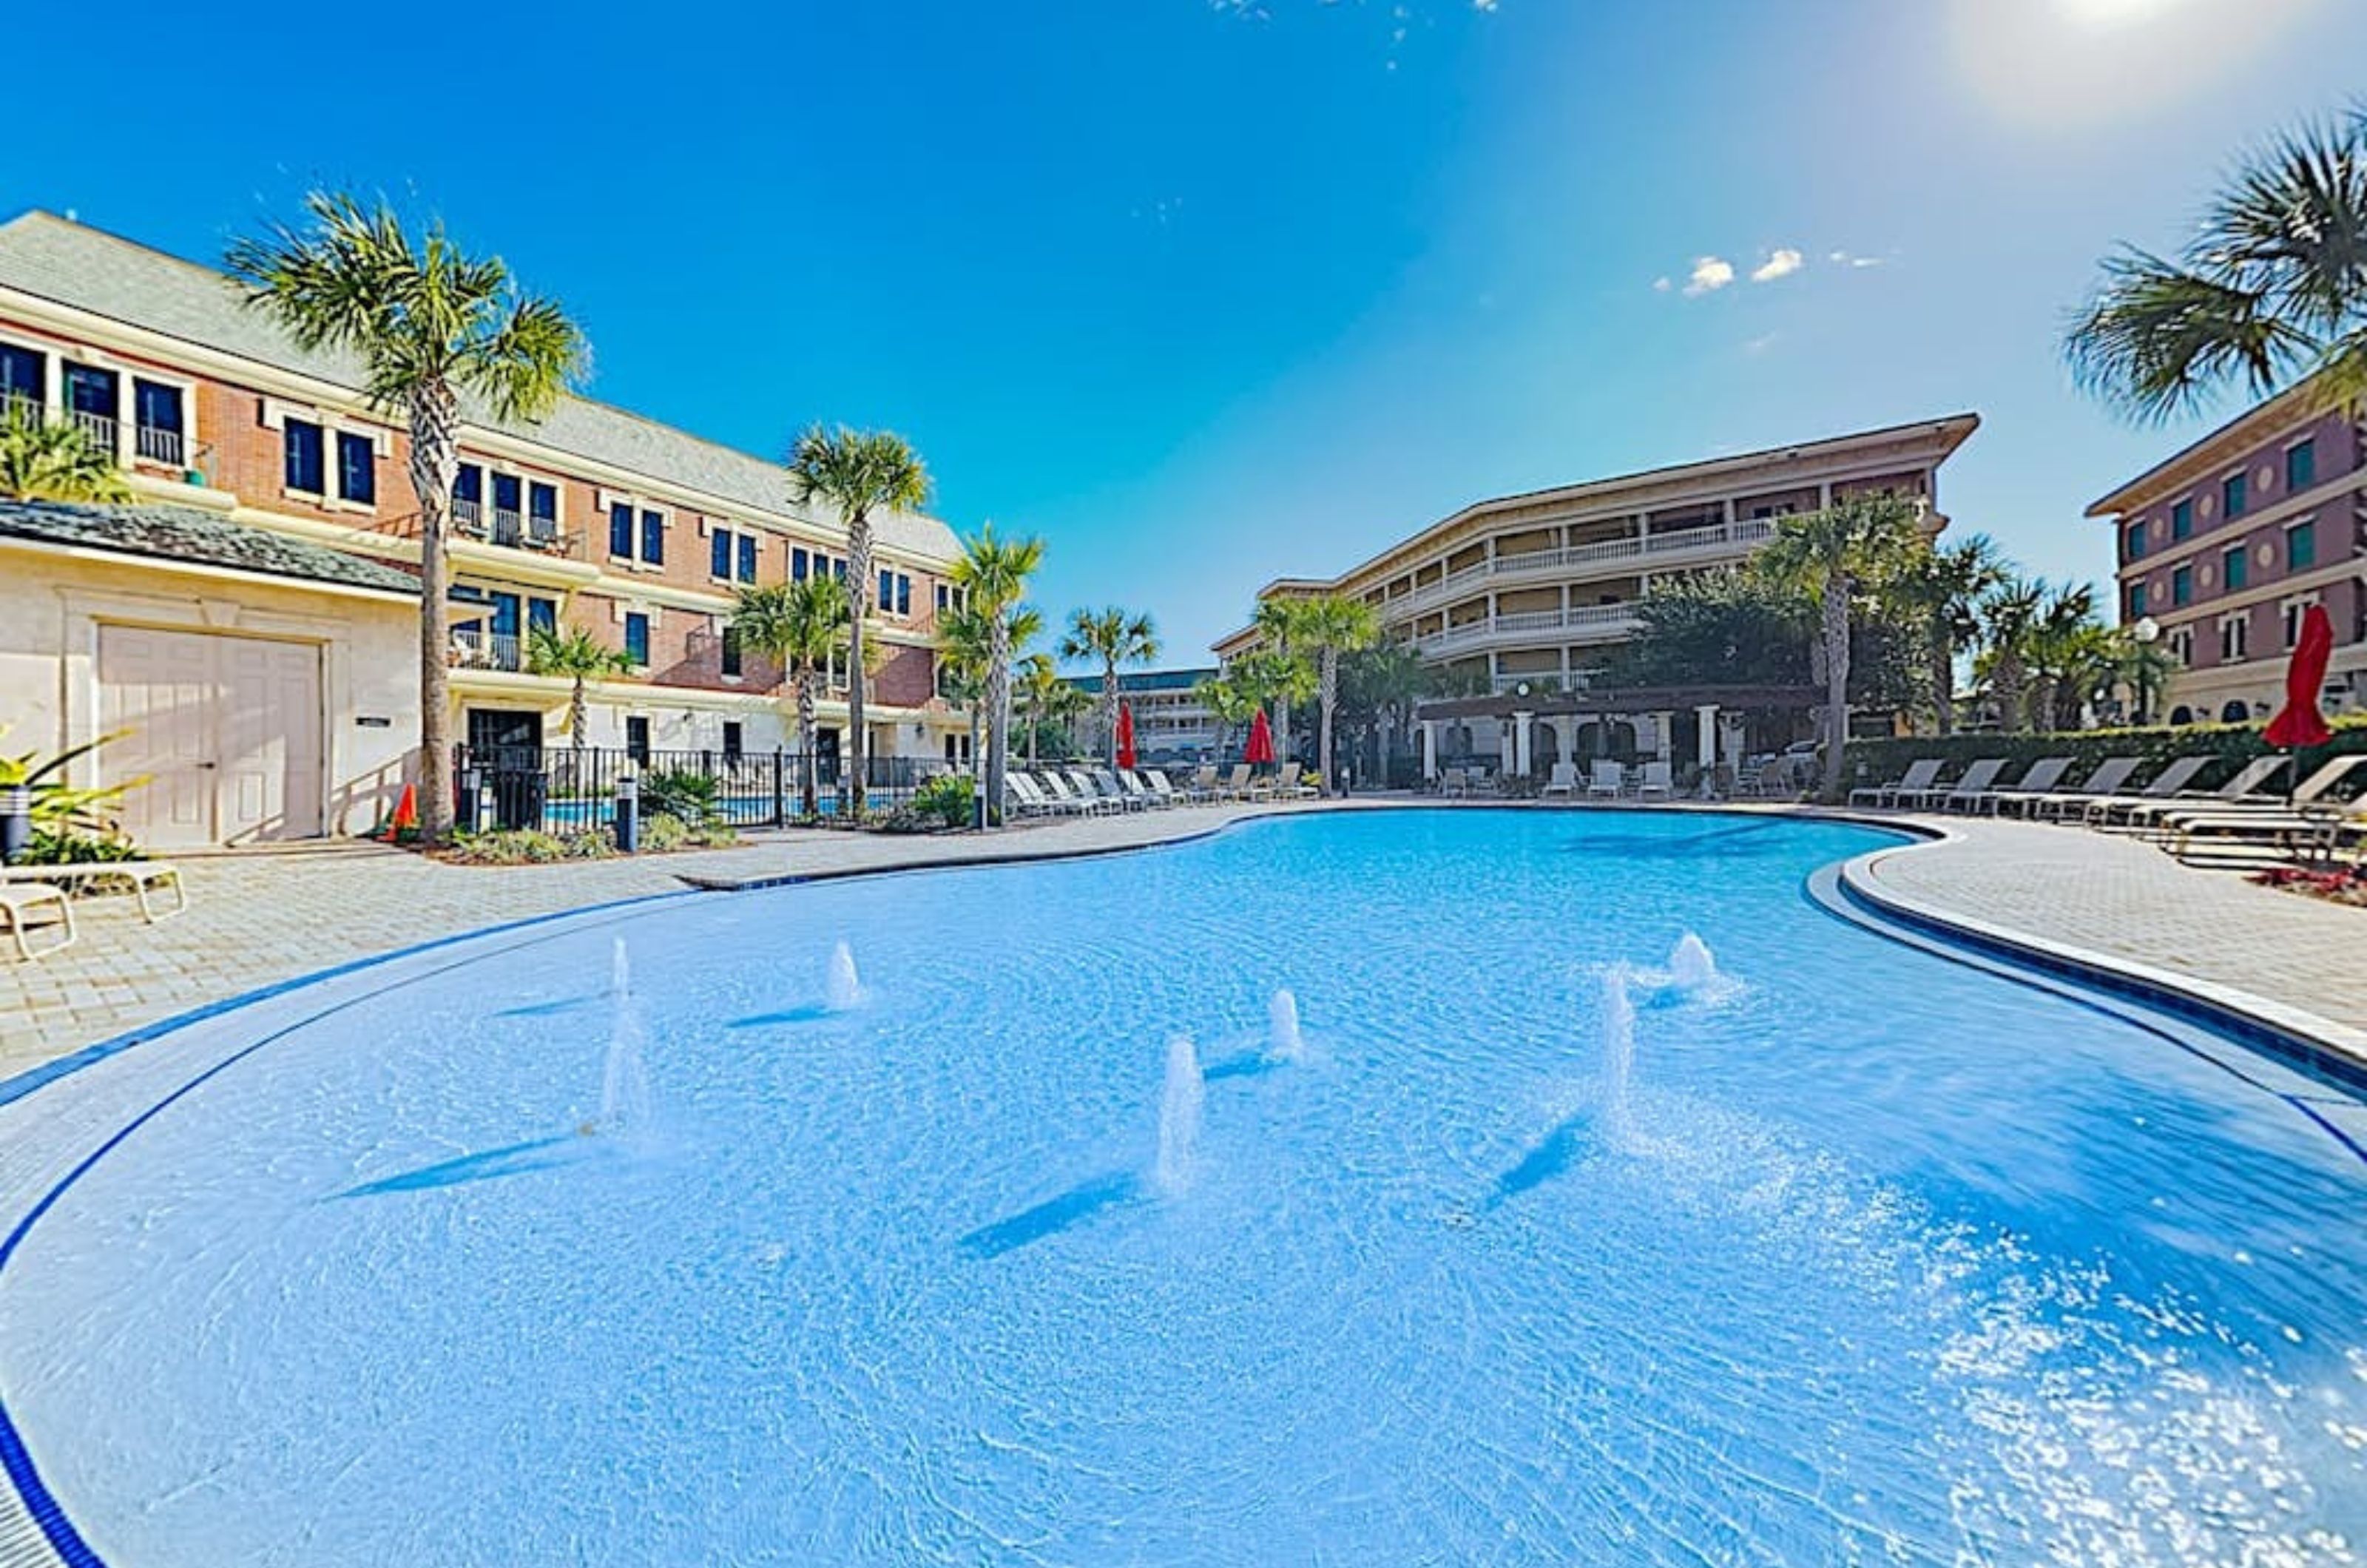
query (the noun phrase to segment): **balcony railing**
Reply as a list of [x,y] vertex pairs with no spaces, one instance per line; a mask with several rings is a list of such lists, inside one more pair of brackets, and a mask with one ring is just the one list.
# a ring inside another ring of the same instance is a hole
[[481,500],[455,497],[450,502],[450,515],[455,527],[472,536],[481,536],[483,530],[483,506]]
[[454,530],[469,537],[503,547],[561,553],[568,548],[569,536],[559,529],[554,519],[525,515],[512,508],[489,508],[482,501],[454,497],[450,513]]
[[81,431],[92,444],[111,456],[119,451],[120,423],[114,416],[84,411],[71,410],[66,412],[69,421]]
[[452,629],[450,647],[450,663],[464,669],[519,671],[525,668],[521,640],[516,635],[488,632],[481,627],[464,626]]
[[1433,655],[1501,637],[1517,640],[1549,632],[1566,632],[1588,640],[1606,640],[1628,635],[1641,626],[1633,604],[1620,604],[1558,610],[1514,613],[1474,619],[1417,639],[1415,645],[1423,655]]
[[1387,611],[1393,615],[1452,597],[1459,592],[1492,579],[1557,572],[1620,562],[1655,560],[1697,552],[1725,550],[1759,544],[1774,535],[1778,524],[1772,519],[1751,519],[1670,531],[1639,538],[1611,539],[1562,547],[1507,553],[1457,570],[1387,604]]
[[187,444],[182,431],[142,424],[136,431],[136,453],[141,459],[176,468],[186,466]]

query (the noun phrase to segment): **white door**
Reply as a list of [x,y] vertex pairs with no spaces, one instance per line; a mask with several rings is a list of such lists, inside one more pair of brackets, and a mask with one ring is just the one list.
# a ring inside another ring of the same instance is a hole
[[315,836],[322,831],[323,723],[318,646],[214,634],[103,626],[99,633],[98,669],[101,731],[129,731],[99,750],[100,777],[110,783],[146,779],[126,794],[124,825],[143,845],[167,849]]

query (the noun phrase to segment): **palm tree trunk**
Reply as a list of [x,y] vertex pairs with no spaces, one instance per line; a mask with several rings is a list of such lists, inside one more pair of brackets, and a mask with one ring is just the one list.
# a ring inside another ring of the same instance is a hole
[[457,436],[458,403],[451,387],[431,379],[410,398],[410,478],[419,504],[421,604],[419,634],[421,719],[420,829],[422,842],[436,846],[450,837],[454,806],[451,773],[447,616],[448,573],[445,547],[450,491],[458,468]]
[[1953,637],[1944,627],[1935,626],[1932,632],[1931,651],[1933,708],[1936,732],[1942,737],[1953,735],[1954,728],[1953,689],[1955,650]]
[[819,815],[818,786],[818,762],[815,745],[815,697],[812,682],[812,669],[809,666],[798,671],[794,677],[800,766],[801,815],[811,818]]
[[1850,670],[1850,584],[1847,573],[1836,571],[1827,574],[1823,593],[1822,631],[1825,647],[1827,702],[1826,705],[1827,755],[1822,791],[1828,799],[1840,799],[1844,777],[1844,752],[1848,733],[1848,680]]
[[1116,728],[1119,703],[1116,682],[1117,670],[1116,659],[1105,659],[1102,696],[1102,704],[1106,759],[1109,765],[1114,768],[1117,759],[1117,737]]
[[579,671],[574,677],[572,689],[569,717],[572,758],[571,787],[580,793],[583,788],[584,759],[588,709],[585,675]]
[[1336,649],[1326,645],[1321,650],[1319,665],[1319,723],[1318,767],[1321,786],[1326,795],[1337,793],[1335,782],[1334,728],[1338,671]]
[[1011,677],[1008,620],[999,611],[991,633],[988,697],[990,728],[987,742],[987,821],[999,827],[1003,819],[1005,782],[1007,774]]
[[867,782],[867,738],[865,716],[866,674],[864,660],[866,621],[871,598],[872,541],[867,513],[859,511],[848,517],[850,627],[848,681],[848,764],[851,770],[847,785],[842,793],[842,810],[849,808],[858,820],[865,810]]

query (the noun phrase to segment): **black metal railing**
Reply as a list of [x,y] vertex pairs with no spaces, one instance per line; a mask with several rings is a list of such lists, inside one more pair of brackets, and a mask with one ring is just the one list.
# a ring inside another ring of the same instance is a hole
[[[515,745],[455,747],[456,817],[464,829],[533,829],[562,834],[612,822],[619,784],[635,780],[641,815],[717,818],[737,828],[776,827],[802,816],[805,754],[785,750],[662,750]],[[874,810],[905,803],[926,778],[948,769],[934,759],[866,758],[866,801]],[[815,758],[817,806],[825,816],[842,811],[848,771],[842,759],[825,752]]]

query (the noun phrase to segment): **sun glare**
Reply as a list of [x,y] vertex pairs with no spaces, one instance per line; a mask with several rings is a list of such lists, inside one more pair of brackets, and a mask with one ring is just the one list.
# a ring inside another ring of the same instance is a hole
[[2167,109],[2259,55],[2327,0],[1952,0],[1950,21],[1954,54],[1970,86],[2003,118],[2043,129],[2097,123]]

